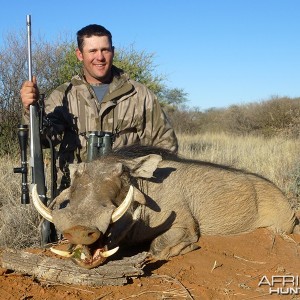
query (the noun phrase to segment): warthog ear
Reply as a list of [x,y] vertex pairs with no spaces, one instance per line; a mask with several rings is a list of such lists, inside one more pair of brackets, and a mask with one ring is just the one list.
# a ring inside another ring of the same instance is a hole
[[124,165],[125,165],[130,169],[130,173],[133,177],[150,178],[152,177],[154,172],[157,168],[159,163],[162,159],[161,155],[151,154],[149,155],[129,160],[124,161]]
[[86,168],[86,163],[82,162],[83,163],[75,164],[71,164],[69,165],[70,175],[71,180],[75,178],[77,175],[81,175],[83,173]]

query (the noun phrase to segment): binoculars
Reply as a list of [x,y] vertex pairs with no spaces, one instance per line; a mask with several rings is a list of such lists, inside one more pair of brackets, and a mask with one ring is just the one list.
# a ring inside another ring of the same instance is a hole
[[114,136],[113,134],[109,132],[97,131],[91,131],[93,132],[89,132],[88,138],[87,155],[87,161],[90,162],[97,158],[101,156],[106,155],[112,150],[112,146],[114,141]]

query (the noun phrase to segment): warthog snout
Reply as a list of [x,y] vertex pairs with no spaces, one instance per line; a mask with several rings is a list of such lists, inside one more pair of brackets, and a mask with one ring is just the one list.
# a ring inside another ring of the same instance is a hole
[[102,233],[97,229],[94,229],[79,225],[78,225],[64,231],[63,234],[66,239],[72,244],[90,245],[97,241]]

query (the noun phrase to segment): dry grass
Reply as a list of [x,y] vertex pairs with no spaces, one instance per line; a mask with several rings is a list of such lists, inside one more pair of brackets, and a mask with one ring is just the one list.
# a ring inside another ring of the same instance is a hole
[[30,245],[39,244],[38,226],[39,222],[37,213],[31,204],[27,205],[21,204],[21,174],[13,174],[13,168],[19,166],[20,162],[8,156],[0,158],[0,234],[0,247],[22,248]]
[[296,199],[300,193],[300,144],[298,139],[286,139],[277,137],[267,139],[262,137],[248,136],[234,136],[221,133],[219,134],[210,134],[187,136],[179,136],[180,144],[179,153],[186,157],[223,164],[234,167],[243,169],[263,176],[272,181],[283,190],[286,195],[291,199],[291,202],[295,203]]
[[[300,144],[298,140],[294,139],[273,138],[267,139],[251,136],[239,137],[222,134],[203,134],[205,135],[179,136],[180,154],[185,157],[197,159],[219,163],[244,169],[264,176],[272,181],[280,187],[286,194],[294,205],[299,205],[298,195],[300,194]],[[20,201],[21,181],[21,174],[13,174],[13,168],[20,165],[19,158],[17,160],[7,156],[0,159],[0,247],[5,247],[20,248],[39,244],[39,239],[38,228],[39,220],[37,214],[31,204],[27,205],[22,205]]]

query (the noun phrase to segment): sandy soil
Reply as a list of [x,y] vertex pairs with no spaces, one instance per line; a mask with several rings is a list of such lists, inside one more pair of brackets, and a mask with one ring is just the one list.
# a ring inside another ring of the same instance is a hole
[[[36,300],[57,299],[79,300],[141,299],[234,299],[300,299],[300,282],[296,283],[293,291],[289,290],[290,284],[286,286],[284,291],[289,291],[290,295],[280,296],[276,294],[269,295],[269,288],[265,279],[263,285],[258,285],[264,275],[270,282],[273,276],[285,275],[300,281],[300,235],[291,235],[285,236],[275,235],[264,228],[254,232],[236,236],[226,237],[201,237],[199,243],[200,249],[184,255],[173,258],[170,261],[151,263],[145,267],[145,276],[136,279],[124,286],[115,286],[95,287],[63,285],[49,282],[38,281],[30,276],[16,273],[6,269],[0,268],[0,300],[27,300],[32,299]],[[276,283],[272,289],[284,288],[281,283]],[[297,294],[297,284],[299,289]]]

